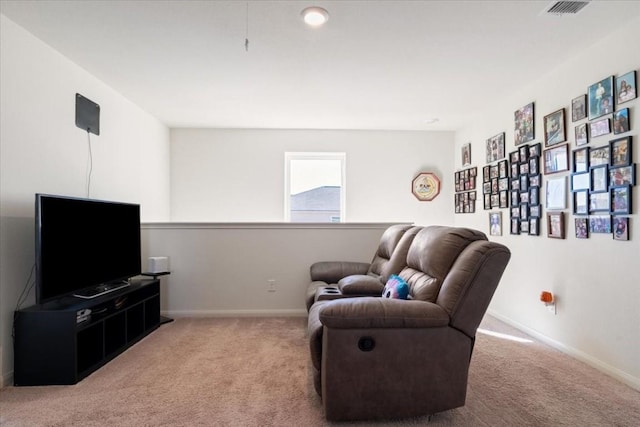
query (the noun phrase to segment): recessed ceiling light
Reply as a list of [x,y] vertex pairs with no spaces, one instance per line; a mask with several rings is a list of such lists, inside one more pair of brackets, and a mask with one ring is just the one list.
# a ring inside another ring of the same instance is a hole
[[309,7],[302,10],[301,14],[305,23],[310,26],[315,27],[319,27],[328,21],[329,17],[328,12],[324,9],[320,7]]

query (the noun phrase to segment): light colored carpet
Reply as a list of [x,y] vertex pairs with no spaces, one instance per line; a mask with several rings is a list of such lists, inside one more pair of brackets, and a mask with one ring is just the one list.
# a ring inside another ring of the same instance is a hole
[[[178,320],[162,327],[77,385],[37,387],[6,387],[0,390],[0,426],[10,426],[316,426],[331,425],[324,421],[320,399],[314,392],[310,375],[305,318],[199,318]],[[429,423],[426,417],[355,425],[504,426],[640,426],[640,393],[613,379],[551,348],[488,316],[481,326],[471,364],[467,402],[464,407],[434,415]],[[483,331],[503,333],[506,337],[489,335]]]

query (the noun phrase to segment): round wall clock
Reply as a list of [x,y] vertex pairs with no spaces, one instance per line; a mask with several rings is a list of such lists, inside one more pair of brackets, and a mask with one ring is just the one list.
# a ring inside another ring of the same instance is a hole
[[434,173],[424,172],[415,177],[412,182],[412,193],[419,201],[431,201],[440,193],[440,180]]

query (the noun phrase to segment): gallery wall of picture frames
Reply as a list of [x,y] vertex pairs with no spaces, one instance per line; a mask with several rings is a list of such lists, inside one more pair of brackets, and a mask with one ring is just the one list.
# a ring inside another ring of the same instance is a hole
[[[455,172],[454,175],[454,182],[455,190],[454,201],[455,213],[475,213],[476,194],[477,167],[471,167]],[[464,149],[463,151],[463,164],[466,159]]]
[[[636,184],[636,165],[633,161],[633,138],[630,120],[631,102],[637,99],[636,70],[617,76],[609,76],[588,86],[586,92],[572,99],[568,108],[563,107],[543,116],[542,143],[535,143],[535,125],[534,103],[529,103],[514,112],[514,143],[516,150],[507,154],[505,150],[505,132],[499,133],[486,140],[486,165],[482,167],[482,190],[484,210],[489,210],[489,235],[502,235],[502,213],[493,209],[509,208],[510,235],[541,235],[541,220],[546,220],[546,235],[550,238],[565,239],[572,225],[576,239],[586,239],[591,234],[608,233],[616,240],[629,240],[630,216],[634,215],[632,199],[633,188]],[[475,212],[475,195],[464,194],[475,188],[476,175],[475,168],[455,172],[456,194],[456,213]],[[469,164],[470,143],[463,147],[463,165]],[[566,217],[572,213],[572,220]],[[543,216],[543,206],[547,212]],[[474,206],[473,211],[467,204]]]

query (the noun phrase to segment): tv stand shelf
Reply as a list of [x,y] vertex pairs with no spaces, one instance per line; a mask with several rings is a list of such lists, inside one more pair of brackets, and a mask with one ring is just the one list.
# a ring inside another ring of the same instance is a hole
[[[36,385],[75,384],[111,360],[160,326],[160,301],[159,280],[155,279],[132,280],[130,286],[90,300],[85,300],[69,297],[53,302],[29,307],[15,312],[14,325],[15,329],[14,352],[14,386]],[[90,319],[77,323],[77,312],[85,309],[91,309]]]

